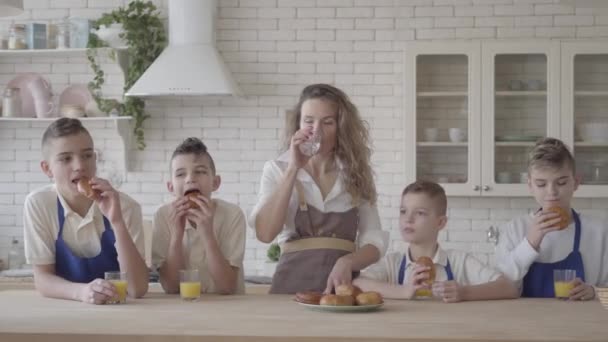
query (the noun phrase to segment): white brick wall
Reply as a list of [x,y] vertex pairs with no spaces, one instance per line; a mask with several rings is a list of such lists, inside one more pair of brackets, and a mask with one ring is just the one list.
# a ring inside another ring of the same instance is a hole
[[[310,82],[333,82],[350,94],[371,126],[376,150],[374,160],[380,194],[379,204],[384,229],[390,231],[393,249],[402,246],[396,229],[400,190],[404,185],[400,138],[402,49],[405,41],[430,39],[564,37],[608,37],[608,12],[603,10],[574,9],[549,0],[221,0],[218,24],[218,46],[248,98],[243,99],[221,98],[182,98],[150,100],[147,105],[152,118],[146,122],[147,151],[133,153],[134,169],[122,179],[121,189],[141,202],[146,216],[152,215],[157,204],[169,198],[165,188],[169,155],[179,141],[189,135],[202,136],[212,152],[224,181],[217,196],[237,202],[247,213],[255,202],[260,174],[264,161],[276,155],[284,122],[282,114],[296,102],[299,90]],[[40,136],[45,125],[0,122],[0,258],[6,258],[10,236],[22,236],[22,205],[27,192],[47,182],[38,165]],[[485,242],[485,230],[526,212],[536,204],[529,198],[459,198],[450,198],[450,220],[447,230],[440,237],[448,247],[471,251],[486,261],[492,261],[493,246]],[[50,80],[56,94],[73,82],[87,82],[92,76],[83,56],[70,58],[0,58],[0,84],[2,88],[18,72],[40,72]],[[26,12],[17,18],[1,18],[0,29],[14,21],[59,20],[67,15],[96,18],[110,8],[125,4],[127,0],[25,0]],[[256,241],[252,231],[248,230],[245,268],[248,274],[261,272],[264,266],[266,245]],[[113,130],[97,125],[91,128],[98,147],[102,148],[109,164],[118,156],[108,149],[118,137]],[[107,59],[103,68],[109,72],[106,94],[120,95],[123,78],[117,66]],[[583,211],[607,217],[608,199],[580,199],[574,204]],[[166,15],[167,0],[156,2]]]

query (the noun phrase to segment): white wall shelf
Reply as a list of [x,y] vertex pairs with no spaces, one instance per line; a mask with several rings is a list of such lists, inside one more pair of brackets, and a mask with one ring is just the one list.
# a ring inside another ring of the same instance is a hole
[[417,92],[417,96],[420,97],[465,97],[469,95],[466,91],[423,91],[421,92]]
[[600,142],[582,141],[578,141],[580,142],[575,142],[574,145],[576,147],[597,147],[599,148],[608,147],[608,142]]
[[575,96],[584,97],[597,97],[608,96],[608,91],[576,91],[575,94]]
[[496,91],[496,96],[508,97],[521,96],[546,96],[548,92],[544,91]]
[[530,147],[534,146],[535,142],[530,141],[530,142],[525,141],[521,142],[509,142],[497,141],[496,144],[496,146],[507,147]]
[[467,147],[469,143],[465,142],[449,142],[445,141],[445,142],[440,141],[438,142],[419,142],[418,141],[417,146],[422,147]]

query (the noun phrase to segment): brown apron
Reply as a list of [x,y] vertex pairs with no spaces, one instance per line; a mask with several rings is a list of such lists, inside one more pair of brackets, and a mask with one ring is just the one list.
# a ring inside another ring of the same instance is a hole
[[295,216],[295,234],[288,238],[287,242],[281,246],[282,252],[274,274],[270,294],[292,294],[299,291],[316,291],[321,292],[325,290],[328,277],[333,268],[336,261],[341,257],[354,251],[358,225],[358,208],[354,207],[346,212],[334,212],[324,213],[314,207],[307,204],[302,189],[302,185],[296,180],[296,191],[298,196],[299,206]]

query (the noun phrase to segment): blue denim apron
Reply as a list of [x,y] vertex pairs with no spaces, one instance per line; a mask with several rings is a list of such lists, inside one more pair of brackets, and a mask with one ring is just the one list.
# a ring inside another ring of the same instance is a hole
[[560,261],[552,263],[546,263],[534,262],[530,267],[526,275],[523,280],[523,286],[522,297],[531,297],[550,298],[555,297],[554,288],[553,271],[559,269],[571,269],[576,271],[576,276],[585,281],[583,261],[579,249],[581,230],[580,218],[576,212],[572,209],[572,214],[575,224],[575,233],[573,249],[571,253],[564,259]]
[[57,275],[71,282],[84,283],[88,283],[97,278],[104,279],[104,272],[113,271],[119,271],[119,266],[117,252],[115,246],[115,237],[109,221],[105,216],[103,217],[104,225],[104,231],[101,236],[101,251],[97,256],[89,258],[82,258],[74,255],[63,239],[62,235],[65,218],[64,217],[64,209],[59,199],[57,199],[57,208],[59,224],[59,230],[55,246],[56,253],[55,267]]

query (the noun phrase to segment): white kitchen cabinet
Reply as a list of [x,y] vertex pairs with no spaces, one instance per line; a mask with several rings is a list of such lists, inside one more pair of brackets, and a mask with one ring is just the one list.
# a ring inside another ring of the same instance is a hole
[[577,164],[577,172],[581,177],[581,185],[575,195],[579,197],[608,197],[608,41],[562,41],[561,52],[561,73],[562,77],[561,88],[562,93],[561,102],[562,124],[561,134],[564,140],[569,146],[573,146],[573,151]]
[[[404,78],[404,140],[406,183],[418,179],[429,179],[442,183],[448,195],[475,196],[527,196],[528,192],[521,175],[526,169],[526,154],[540,136],[560,136],[559,96],[560,92],[560,54],[559,41],[453,41],[448,42],[415,42],[407,45],[405,53]],[[450,127],[466,131],[464,141],[452,141],[449,133]],[[439,132],[436,140],[432,129],[429,133],[428,128],[437,128]]]

